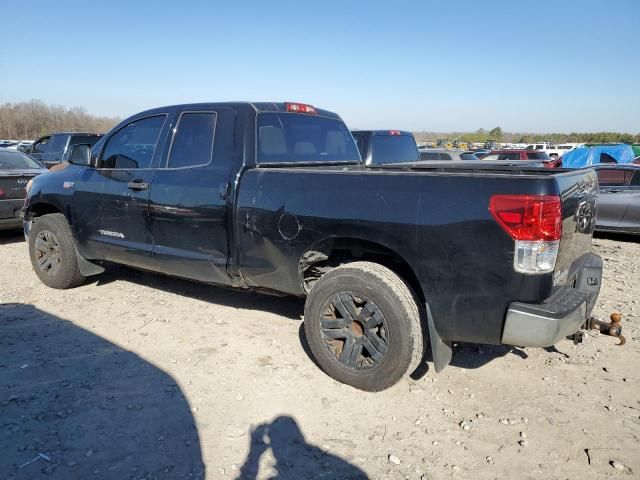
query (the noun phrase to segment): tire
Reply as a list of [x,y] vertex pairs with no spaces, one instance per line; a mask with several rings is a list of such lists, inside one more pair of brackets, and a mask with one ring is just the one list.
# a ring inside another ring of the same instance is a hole
[[305,306],[304,321],[305,334],[311,351],[322,370],[336,380],[365,391],[381,391],[397,383],[408,370],[413,371],[422,359],[424,342],[420,310],[411,289],[396,273],[381,265],[369,262],[353,262],[333,269],[321,277],[308,295]]
[[74,241],[68,224],[64,216],[59,213],[42,215],[35,220],[29,233],[29,252],[33,270],[41,281],[49,287],[57,289],[67,289],[77,287],[85,281],[85,277],[80,272],[77,259]]

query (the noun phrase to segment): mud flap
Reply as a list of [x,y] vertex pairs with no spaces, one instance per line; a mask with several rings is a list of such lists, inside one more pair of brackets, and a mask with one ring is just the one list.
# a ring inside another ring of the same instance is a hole
[[442,371],[446,366],[450,364],[452,357],[452,349],[451,344],[441,339],[436,330],[432,315],[428,304],[426,304],[428,326],[429,330],[429,335],[435,371],[438,373]]
[[82,257],[76,247],[76,253],[78,265],[80,271],[82,275],[86,276],[90,276],[99,274],[104,272],[104,268],[88,261]]

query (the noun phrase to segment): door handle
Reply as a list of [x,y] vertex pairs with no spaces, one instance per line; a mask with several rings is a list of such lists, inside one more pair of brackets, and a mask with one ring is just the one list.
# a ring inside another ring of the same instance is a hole
[[140,191],[149,189],[149,184],[139,179],[138,179],[128,182],[128,188],[132,190],[136,190]]

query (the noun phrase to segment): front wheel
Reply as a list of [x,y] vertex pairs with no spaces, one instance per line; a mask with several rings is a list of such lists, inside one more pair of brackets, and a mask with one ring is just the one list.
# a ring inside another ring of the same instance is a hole
[[79,270],[74,241],[68,223],[62,214],[56,213],[37,217],[29,233],[29,253],[33,269],[40,280],[49,287],[59,289],[68,289],[78,286],[84,282],[85,278]]
[[415,369],[422,358],[423,350],[423,340],[420,311],[410,288],[399,276],[384,266],[368,262],[354,262],[333,269],[318,280],[306,300],[304,320],[305,333],[311,350],[320,367],[330,376],[341,382],[366,391],[380,391],[392,386],[410,369]]

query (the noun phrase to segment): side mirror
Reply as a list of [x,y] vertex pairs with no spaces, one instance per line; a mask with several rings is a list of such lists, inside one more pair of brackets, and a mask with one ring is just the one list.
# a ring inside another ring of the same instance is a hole
[[75,144],[70,147],[68,158],[69,158],[68,162],[72,164],[84,166],[91,166],[91,146],[88,144]]

